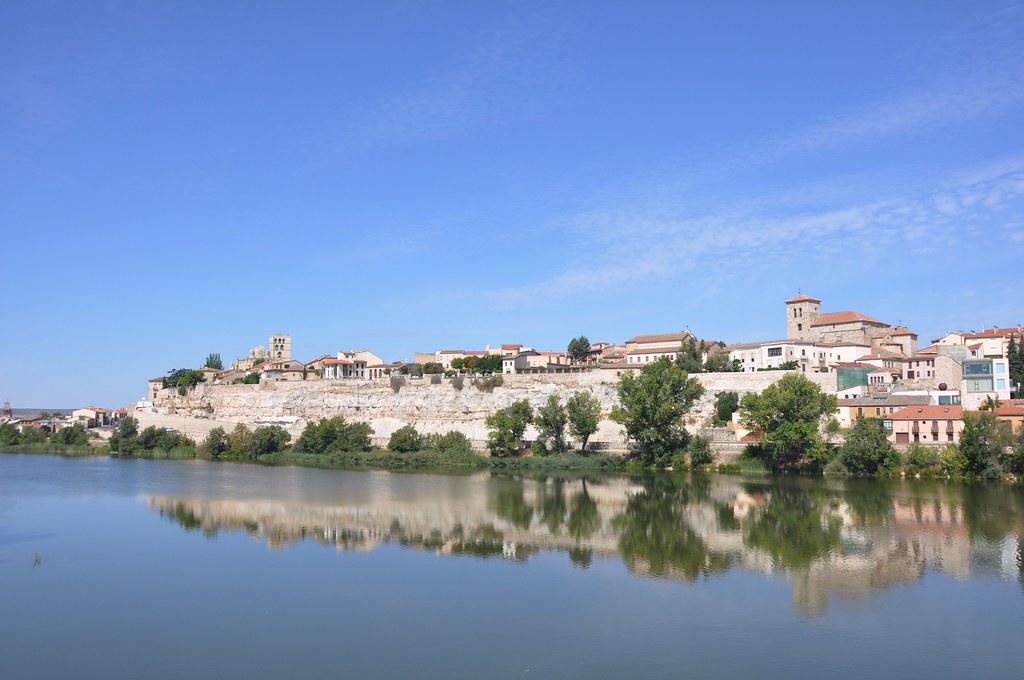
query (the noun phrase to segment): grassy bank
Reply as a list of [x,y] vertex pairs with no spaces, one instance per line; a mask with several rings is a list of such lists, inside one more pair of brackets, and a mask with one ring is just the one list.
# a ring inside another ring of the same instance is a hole
[[34,444],[21,444],[5,446],[0,446],[0,453],[11,453],[57,455],[67,457],[110,456],[110,446],[70,445],[43,443]]

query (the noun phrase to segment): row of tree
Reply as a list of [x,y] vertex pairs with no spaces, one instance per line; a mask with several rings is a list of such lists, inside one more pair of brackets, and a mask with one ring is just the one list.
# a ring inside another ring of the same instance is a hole
[[52,444],[64,446],[85,446],[89,444],[89,435],[85,428],[78,424],[64,427],[54,432],[42,428],[24,427],[20,433],[15,425],[8,423],[0,425],[0,446],[9,446],[43,444]]
[[488,438],[487,445],[492,457],[507,457],[521,454],[525,448],[524,436],[528,425],[535,424],[539,434],[531,450],[537,455],[560,454],[568,452],[572,448],[570,436],[580,442],[580,451],[585,453],[590,436],[597,430],[600,418],[600,401],[587,392],[576,392],[564,403],[555,395],[551,395],[543,406],[534,411],[527,399],[519,400],[487,417]]

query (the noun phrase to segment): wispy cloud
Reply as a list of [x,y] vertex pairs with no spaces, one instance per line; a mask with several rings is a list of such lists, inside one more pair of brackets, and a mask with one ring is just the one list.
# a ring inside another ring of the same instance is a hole
[[1014,214],[1024,200],[1024,156],[1012,164],[1000,163],[987,175],[972,171],[970,182],[951,183],[929,192],[883,198],[830,209],[778,215],[771,197],[762,198],[759,206],[737,211],[709,212],[697,215],[673,215],[663,207],[625,208],[581,214],[570,218],[571,230],[582,235],[573,251],[573,263],[563,271],[535,283],[489,291],[490,298],[510,303],[565,297],[617,287],[654,284],[698,266],[707,274],[726,262],[728,270],[743,271],[767,260],[778,265],[798,258],[821,259],[854,253],[863,258],[884,258],[896,248],[951,248],[980,228],[994,241],[1015,240],[1015,231],[988,228],[993,216]]
[[505,124],[517,118],[532,115],[558,100],[559,94],[576,73],[578,66],[573,48],[575,40],[569,22],[546,11],[524,11],[513,16],[502,29],[478,36],[464,54],[445,67],[425,73],[416,81],[358,104],[353,110],[344,112],[329,124],[328,143],[335,149],[385,145],[442,138],[471,131],[482,124]]

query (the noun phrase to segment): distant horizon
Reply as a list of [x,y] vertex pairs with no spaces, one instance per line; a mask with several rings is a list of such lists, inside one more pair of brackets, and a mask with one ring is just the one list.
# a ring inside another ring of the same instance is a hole
[[245,6],[184,0],[176,3],[0,3],[0,230],[0,284],[11,303],[0,346],[0,397],[15,403],[123,404],[145,397],[145,380],[220,352],[226,364],[277,332],[289,334],[296,358],[367,348],[388,362],[439,349],[515,343],[561,351],[573,337],[620,342],[631,336],[681,331],[734,344],[785,336],[784,301],[800,292],[823,299],[823,311],[853,310],[932,338],[957,330],[1023,322],[1019,266],[1024,244],[1024,1],[980,0],[968,3],[697,4],[654,0],[641,6],[573,0],[346,4],[311,0],[299,11],[276,2]]

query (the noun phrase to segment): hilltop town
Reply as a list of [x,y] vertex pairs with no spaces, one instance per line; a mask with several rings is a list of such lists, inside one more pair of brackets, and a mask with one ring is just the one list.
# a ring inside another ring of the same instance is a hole
[[[369,420],[381,440],[404,424],[415,423],[431,432],[455,426],[477,443],[484,441],[483,420],[490,412],[523,397],[539,404],[548,394],[567,395],[573,390],[585,389],[601,402],[603,419],[594,441],[597,448],[621,449],[622,430],[606,419],[616,401],[613,385],[621,375],[637,371],[665,356],[680,363],[708,390],[686,424],[710,434],[720,450],[736,449],[750,438],[735,418],[724,426],[713,422],[714,398],[723,391],[758,392],[789,371],[811,377],[823,390],[838,397],[835,420],[840,428],[850,427],[861,417],[881,417],[893,444],[941,444],[959,441],[964,413],[988,407],[1016,433],[1024,422],[1024,396],[1020,393],[1024,360],[1024,328],[1020,325],[948,333],[922,346],[915,331],[852,310],[826,311],[816,297],[801,294],[785,301],[785,338],[734,344],[699,338],[690,330],[633,336],[621,343],[574,338],[565,350],[543,350],[512,342],[476,349],[442,349],[417,353],[408,361],[387,362],[371,350],[344,349],[303,361],[292,356],[290,335],[276,334],[224,367],[218,354],[211,354],[201,368],[177,370],[148,380],[145,399],[131,406],[132,414],[146,422],[202,436],[218,423],[278,424],[295,434],[314,419],[338,415]],[[87,407],[62,417],[13,418],[8,410],[0,417],[18,426],[56,430],[76,423],[88,428],[111,428],[130,411]],[[467,378],[475,390],[462,390]]]

